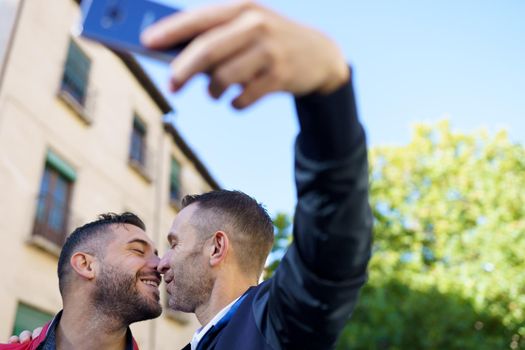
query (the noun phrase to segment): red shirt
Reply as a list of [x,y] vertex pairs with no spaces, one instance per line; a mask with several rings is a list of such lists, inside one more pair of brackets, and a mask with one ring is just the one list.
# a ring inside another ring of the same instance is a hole
[[[0,344],[0,350],[40,350],[44,349],[44,344],[47,339],[47,343],[46,348],[51,348],[55,349],[55,330],[57,326],[61,316],[62,310],[53,319],[53,320],[44,325],[41,334],[28,342],[11,344]],[[134,338],[132,336],[129,327],[126,336],[126,350],[140,350]]]
[[27,342],[22,343],[8,344],[0,344],[0,350],[36,350],[38,347],[45,339],[52,321],[50,321],[44,326],[42,331],[40,335]]

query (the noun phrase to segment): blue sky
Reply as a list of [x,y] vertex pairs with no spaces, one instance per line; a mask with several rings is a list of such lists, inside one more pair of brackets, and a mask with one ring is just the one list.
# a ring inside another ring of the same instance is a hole
[[[430,122],[445,118],[450,119],[453,129],[468,132],[484,127],[490,130],[507,129],[513,141],[525,144],[525,0],[492,1],[480,0],[444,1],[343,1],[329,0],[308,2],[292,0],[268,0],[260,2],[294,19],[318,28],[336,40],[355,69],[354,81],[361,119],[367,131],[369,146],[408,143],[412,124],[419,122]],[[230,91],[219,101],[212,101],[206,94],[207,79],[198,76],[180,93],[167,96],[177,112],[175,125],[224,188],[242,190],[265,204],[271,213],[282,211],[292,214],[295,203],[295,190],[293,184],[293,142],[298,130],[291,97],[284,94],[271,95],[240,114],[228,105],[235,91]],[[164,64],[146,60],[143,64],[162,90],[167,86],[168,72]],[[214,1],[162,0],[175,6],[191,8]]]

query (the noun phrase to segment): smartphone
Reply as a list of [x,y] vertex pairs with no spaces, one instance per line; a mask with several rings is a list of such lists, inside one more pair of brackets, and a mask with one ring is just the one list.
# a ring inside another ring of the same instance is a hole
[[117,51],[132,52],[144,55],[164,61],[169,62],[188,44],[184,43],[165,50],[152,50],[143,46],[140,41],[140,35],[145,28],[157,21],[165,17],[180,11],[180,9],[167,6],[153,1],[143,0],[83,0],[81,4],[82,18],[77,33],[81,36],[101,43]]

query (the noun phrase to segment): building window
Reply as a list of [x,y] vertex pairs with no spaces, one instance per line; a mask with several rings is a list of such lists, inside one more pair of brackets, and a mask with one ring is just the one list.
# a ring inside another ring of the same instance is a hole
[[41,182],[34,228],[33,234],[43,237],[59,246],[63,246],[67,233],[67,226],[69,215],[69,206],[73,183],[76,177],[75,171],[66,163],[52,152],[48,151],[44,173]]
[[69,47],[63,76],[61,86],[61,90],[67,93],[77,103],[81,106],[85,106],[87,91],[88,79],[91,63],[89,59],[75,42],[71,40]]
[[179,163],[176,159],[172,158],[171,164],[170,185],[170,201],[172,204],[177,203],[179,202],[181,194],[180,178],[180,174],[181,168]]
[[24,330],[32,330],[38,327],[42,326],[53,318],[53,315],[49,313],[43,312],[25,304],[19,302],[17,309],[16,316],[12,333],[17,335]]
[[133,127],[131,137],[130,160],[137,165],[145,169],[146,161],[146,126],[139,118],[135,116],[133,122]]

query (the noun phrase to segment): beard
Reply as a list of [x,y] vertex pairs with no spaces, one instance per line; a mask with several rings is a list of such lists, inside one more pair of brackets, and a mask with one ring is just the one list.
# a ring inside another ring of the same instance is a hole
[[151,297],[142,294],[137,287],[138,277],[126,273],[111,265],[102,265],[101,272],[96,281],[96,289],[93,297],[94,305],[100,312],[113,318],[127,326],[132,323],[158,317],[162,313],[162,308],[158,301]]
[[202,265],[198,259],[200,252],[194,252],[182,263],[176,264],[176,266],[172,266],[173,276],[173,281],[167,286],[168,294],[168,305],[172,310],[190,313],[194,313],[197,307],[203,304],[209,300],[213,287],[214,282],[209,269]]

